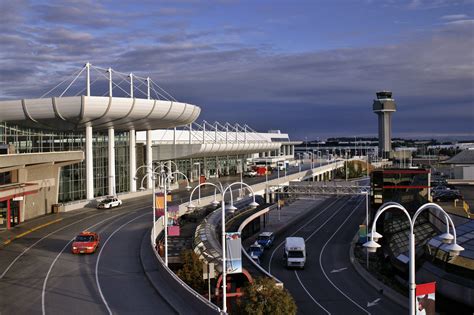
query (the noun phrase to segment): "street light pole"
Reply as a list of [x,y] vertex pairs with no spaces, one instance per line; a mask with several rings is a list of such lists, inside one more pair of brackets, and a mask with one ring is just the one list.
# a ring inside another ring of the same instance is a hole
[[168,182],[167,178],[163,178],[165,177],[169,177],[164,173],[162,173],[162,182],[164,182],[164,186],[163,184],[164,190],[164,225],[165,245],[165,265],[168,266],[168,223],[167,194],[168,187],[167,186]]
[[198,204],[200,204],[201,200],[201,194],[200,183],[201,185],[200,181],[201,175],[200,162],[196,162],[195,164],[194,162],[194,165],[198,165],[198,185],[199,183],[198,188],[199,186],[198,193]]
[[[372,231],[370,235],[371,240],[362,245],[366,247],[368,252],[374,252],[381,246],[376,242],[383,236],[376,232],[376,226],[377,220],[383,212],[389,209],[397,209],[402,211],[407,217],[410,225],[409,244],[409,315],[415,315],[416,309],[416,297],[415,266],[415,245],[414,224],[419,214],[425,210],[432,208],[440,211],[445,215],[447,226],[447,232],[439,236],[443,242],[449,244],[444,248],[449,251],[452,256],[456,256],[465,249],[457,244],[457,240],[455,227],[451,218],[439,205],[432,203],[425,204],[418,209],[412,219],[407,210],[400,204],[393,202],[387,202],[380,207],[376,214],[372,223]],[[449,225],[450,223],[453,230],[454,236],[449,233]],[[454,243],[450,242],[454,239]]]
[[[365,191],[366,207],[366,228],[365,226],[366,232],[366,242],[368,242],[368,236],[369,218],[369,200],[368,196],[369,194],[369,190]],[[369,270],[369,253],[367,250],[367,255],[366,259],[367,265],[367,270]]]
[[[239,159],[238,161],[239,163],[240,179],[241,184],[243,181],[243,173],[242,160]],[[242,183],[241,185],[239,194],[239,198],[241,198],[242,193],[243,189]]]
[[[232,197],[232,186],[242,184],[248,188],[252,194],[253,200],[249,205],[249,206],[254,208],[258,206],[255,200],[255,194],[251,186],[245,183],[239,182],[235,182],[230,184],[224,189],[221,183],[220,187],[215,184],[211,183],[203,183],[198,186],[194,188],[190,195],[190,201],[189,199],[188,209],[192,209],[196,207],[192,203],[192,196],[194,192],[199,186],[203,185],[211,185],[221,193],[221,208],[222,244],[222,273],[223,295],[222,294],[223,302],[223,306],[222,310],[224,314],[227,313],[227,303],[226,299],[227,293],[227,278],[226,250],[225,209],[225,202],[224,197],[228,189]],[[233,208],[232,200],[231,198],[231,205]]]

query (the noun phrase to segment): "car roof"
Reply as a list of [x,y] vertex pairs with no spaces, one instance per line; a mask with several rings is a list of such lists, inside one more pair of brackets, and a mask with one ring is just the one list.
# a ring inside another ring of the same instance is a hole
[[272,236],[273,234],[273,232],[263,232],[258,235],[260,236]]
[[94,232],[84,231],[80,233],[79,236],[87,236],[92,235],[96,235],[98,234]]

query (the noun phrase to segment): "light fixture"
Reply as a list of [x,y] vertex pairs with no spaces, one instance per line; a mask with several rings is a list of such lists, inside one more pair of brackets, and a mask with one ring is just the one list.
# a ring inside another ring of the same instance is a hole
[[452,242],[454,238],[455,237],[451,234],[447,232],[444,233],[440,235],[439,236],[439,237],[442,241],[443,243],[448,244],[452,243]]
[[233,212],[238,209],[239,208],[237,208],[232,204],[227,207],[225,207],[226,209],[232,212]]
[[369,237],[367,238],[373,239],[376,243],[380,238],[384,237],[381,234],[373,230],[367,235]]
[[187,206],[188,209],[191,210],[195,209],[197,207],[191,202],[189,202],[189,204]]
[[464,248],[456,243],[445,246],[447,247],[444,248],[449,251],[452,256],[458,256],[460,252],[464,250]]
[[251,208],[255,208],[259,206],[260,205],[256,202],[254,201],[249,204],[249,205]]
[[372,240],[369,241],[363,244],[364,248],[365,246],[367,250],[369,253],[375,253],[377,249],[378,248],[382,246],[378,244],[378,243]]
[[212,205],[215,207],[219,205],[219,203],[216,199],[212,201],[211,204]]
[[189,191],[193,188],[189,185],[188,185],[184,188],[188,191]]
[[145,190],[146,189],[142,186],[138,189],[141,191]]

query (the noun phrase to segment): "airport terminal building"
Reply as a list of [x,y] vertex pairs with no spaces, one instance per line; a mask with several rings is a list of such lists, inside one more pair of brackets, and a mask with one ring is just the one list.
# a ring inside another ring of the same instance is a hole
[[[133,80],[129,97],[113,97],[111,87],[108,96],[92,96],[89,88],[81,95],[0,101],[0,228],[8,228],[25,220],[51,212],[57,203],[79,203],[108,195],[136,193],[142,179],[149,168],[141,165],[154,166],[161,161],[175,165],[193,181],[197,180],[199,171],[208,178],[235,174],[245,171],[253,158],[264,158],[271,165],[281,161],[293,161],[294,145],[300,143],[290,141],[289,136],[278,131],[267,133],[258,133],[246,125],[223,123],[195,122],[202,109],[196,105],[165,99],[152,99],[149,94],[144,98],[133,96]],[[151,176],[147,176],[143,185],[151,189]]]

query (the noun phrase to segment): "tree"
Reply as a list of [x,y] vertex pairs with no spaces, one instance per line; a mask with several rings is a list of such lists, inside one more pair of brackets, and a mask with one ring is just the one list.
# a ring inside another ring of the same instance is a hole
[[257,315],[272,314],[279,315],[296,314],[297,310],[297,307],[290,293],[284,288],[277,287],[274,280],[266,277],[262,278],[256,278],[254,282],[250,284],[250,282],[244,289],[244,297],[241,306],[241,312],[245,314],[253,314]]
[[185,282],[191,287],[198,292],[203,292],[207,287],[206,282],[203,278],[202,262],[199,259],[198,255],[194,251],[190,250],[183,250],[181,253],[181,257],[183,264],[182,268],[178,270],[176,274]]

